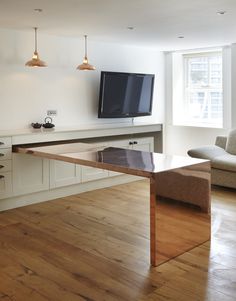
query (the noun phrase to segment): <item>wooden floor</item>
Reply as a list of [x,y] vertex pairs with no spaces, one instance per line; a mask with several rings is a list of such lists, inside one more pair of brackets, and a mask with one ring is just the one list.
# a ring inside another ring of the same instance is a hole
[[[212,241],[204,244],[156,268],[149,267],[149,185],[147,180],[133,183],[118,186],[107,189],[99,190],[0,213],[0,300],[35,301],[51,300],[55,301],[94,300],[136,300],[149,301],[153,300],[164,301],[203,301],[208,300],[217,301],[236,300],[236,191],[213,188],[212,217]],[[127,200],[127,191],[129,196]]]

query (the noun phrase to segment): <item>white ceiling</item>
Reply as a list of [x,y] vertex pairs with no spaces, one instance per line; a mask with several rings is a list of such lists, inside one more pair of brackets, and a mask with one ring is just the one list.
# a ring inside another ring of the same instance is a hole
[[[85,34],[88,34],[90,40],[140,45],[155,47],[162,50],[167,50],[202,47],[209,46],[219,46],[236,42],[236,0],[118,0],[4,0],[0,0],[0,28],[9,28],[19,30],[32,30],[32,27],[36,26],[40,27],[39,32],[56,35],[80,37]],[[44,12],[38,13],[33,10],[36,8],[42,8]],[[216,11],[226,11],[225,15],[218,15]],[[133,26],[135,30],[128,30],[127,26]],[[179,39],[178,36],[184,36],[184,39]]]

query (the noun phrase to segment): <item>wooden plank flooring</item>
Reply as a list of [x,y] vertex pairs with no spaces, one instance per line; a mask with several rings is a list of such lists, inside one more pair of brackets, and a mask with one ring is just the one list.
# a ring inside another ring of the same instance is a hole
[[29,301],[72,301],[76,300],[92,301],[109,300],[174,301],[204,301],[208,300],[232,301],[236,299],[236,191],[217,188],[212,189],[212,240],[156,268],[150,268],[149,263],[149,182],[145,180],[68,197],[12,210],[0,213],[0,300]]

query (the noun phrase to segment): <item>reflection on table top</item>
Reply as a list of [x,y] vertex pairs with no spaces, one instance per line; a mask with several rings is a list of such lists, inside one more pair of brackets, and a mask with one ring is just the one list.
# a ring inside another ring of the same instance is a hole
[[30,154],[35,156],[58,160],[94,167],[131,174],[145,177],[149,177],[156,173],[194,165],[198,164],[205,163],[209,166],[208,161],[204,160],[181,156],[175,156],[149,152],[126,149],[118,148],[114,147],[98,146],[94,144],[76,143],[71,143],[69,144],[60,144],[47,146],[33,147],[33,145],[27,146],[16,146],[13,150],[14,152],[21,153]]

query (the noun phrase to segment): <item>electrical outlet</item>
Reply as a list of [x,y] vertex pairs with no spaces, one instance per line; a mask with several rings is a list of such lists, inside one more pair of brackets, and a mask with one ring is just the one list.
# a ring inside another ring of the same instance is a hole
[[47,116],[57,116],[57,110],[47,110]]

